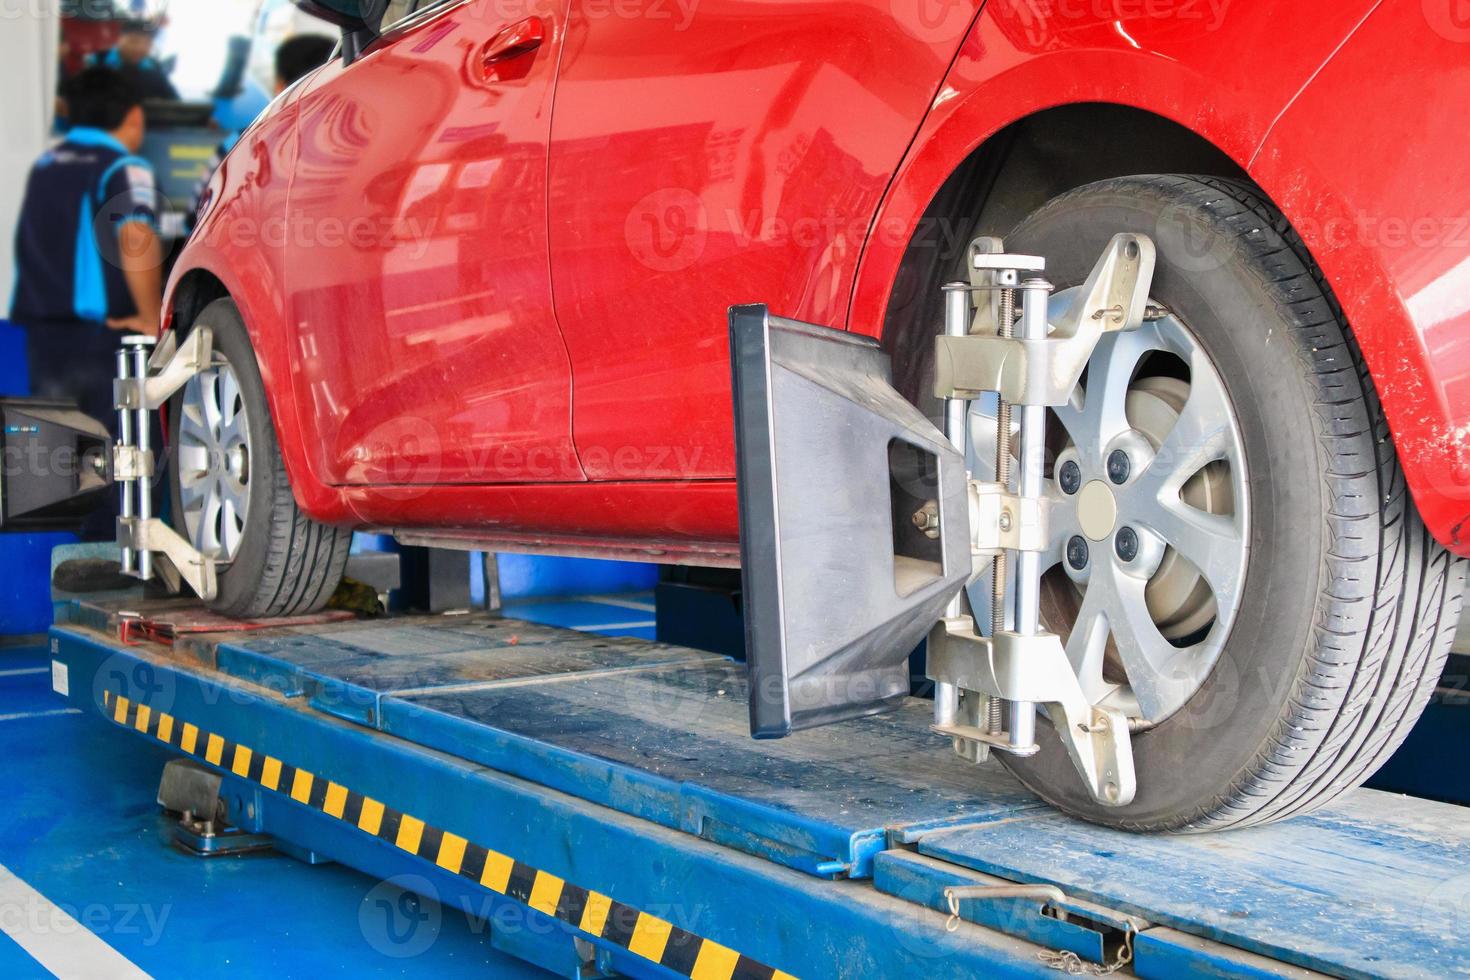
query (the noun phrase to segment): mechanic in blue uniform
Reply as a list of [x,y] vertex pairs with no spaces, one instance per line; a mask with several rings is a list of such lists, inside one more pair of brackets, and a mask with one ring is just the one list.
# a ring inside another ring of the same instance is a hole
[[126,76],[106,68],[89,68],[72,78],[65,91],[73,126],[64,141],[38,158],[29,176],[15,239],[16,283],[9,319],[26,330],[33,395],[76,399],[84,412],[113,428],[117,422],[111,391],[116,352],[124,333],[159,334],[163,257],[156,229],[157,198],[152,169],[136,154],[144,137],[144,118],[137,89]]
[[146,20],[137,19],[125,22],[121,29],[121,36],[116,47],[108,51],[88,56],[87,65],[91,67],[106,67],[125,75],[136,85],[142,99],[160,99],[178,101],[179,95],[160,64],[152,55],[156,32],[155,26]]

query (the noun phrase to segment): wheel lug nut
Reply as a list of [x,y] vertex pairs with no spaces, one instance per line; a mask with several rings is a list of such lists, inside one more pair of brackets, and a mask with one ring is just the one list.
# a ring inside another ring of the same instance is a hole
[[1066,550],[1067,561],[1074,570],[1081,571],[1086,567],[1089,559],[1089,549],[1086,541],[1081,535],[1074,535],[1069,539]]
[[1139,538],[1137,532],[1132,527],[1124,526],[1115,534],[1115,550],[1118,557],[1125,562],[1131,562],[1137,557],[1139,550]]
[[1074,460],[1067,460],[1062,465],[1058,474],[1058,481],[1063,492],[1069,495],[1075,494],[1080,487],[1081,477],[1080,468]]
[[1109,478],[1115,485],[1120,485],[1127,481],[1130,471],[1130,459],[1122,449],[1114,450],[1109,456],[1106,467]]

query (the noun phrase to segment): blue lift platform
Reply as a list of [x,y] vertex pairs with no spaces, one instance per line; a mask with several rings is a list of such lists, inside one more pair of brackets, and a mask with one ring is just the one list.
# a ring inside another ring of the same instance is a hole
[[[562,976],[741,978],[1050,976],[1129,961],[1118,972],[1146,977],[1448,976],[1470,970],[1470,809],[1361,789],[1328,809],[1266,828],[1202,836],[1134,836],[1079,823],[1047,809],[995,763],[972,766],[930,732],[928,702],[766,743],[749,739],[744,666],[725,657],[647,641],[594,635],[480,614],[309,622],[239,630],[188,602],[122,595],[65,598],[50,637],[53,688],[74,706],[220,772],[228,822],[308,861],[333,860],[487,917],[492,945]],[[962,901],[951,918],[946,887],[1010,883],[1054,885],[1060,895]]]

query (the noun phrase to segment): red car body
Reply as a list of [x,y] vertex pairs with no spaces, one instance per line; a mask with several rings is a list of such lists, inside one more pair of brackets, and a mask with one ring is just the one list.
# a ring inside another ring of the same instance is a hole
[[[450,0],[392,27],[351,65],[331,64],[281,96],[223,163],[201,205],[201,224],[170,280],[167,310],[181,320],[225,292],[236,301],[252,334],[297,502],[317,519],[527,548],[725,565],[739,560],[726,308],[761,301],[781,315],[878,336],[895,331],[918,280],[907,268],[954,229],[944,203],[1021,127],[1058,134],[1049,152],[1082,182],[1153,165],[1159,137],[1217,155],[1261,186],[1299,231],[1343,305],[1384,402],[1410,488],[1432,533],[1460,555],[1470,547],[1470,193],[1460,148],[1470,123],[1470,23],[1454,0],[1303,0],[1292,5],[1201,0],[859,0],[821,4],[727,0],[531,0],[525,9],[488,0]],[[1067,184],[1030,189],[1036,205]]]

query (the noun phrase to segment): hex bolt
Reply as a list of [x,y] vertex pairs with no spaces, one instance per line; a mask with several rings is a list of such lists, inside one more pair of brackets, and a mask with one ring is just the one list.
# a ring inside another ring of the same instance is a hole
[[917,511],[912,516],[912,521],[915,527],[931,539],[937,539],[939,535],[939,514],[937,501],[928,501]]
[[1080,467],[1075,460],[1067,460],[1062,464],[1058,476],[1060,486],[1064,493],[1071,495],[1076,493],[1080,489],[1081,477]]
[[1139,538],[1135,530],[1128,526],[1122,526],[1115,536],[1115,550],[1118,558],[1125,562],[1131,562],[1137,557],[1139,550]]
[[1087,541],[1080,535],[1073,535],[1068,542],[1066,552],[1069,565],[1075,570],[1080,571],[1086,567],[1089,559],[1089,551]]
[[1117,485],[1125,484],[1130,472],[1130,463],[1129,458],[1123,450],[1118,449],[1110,453],[1107,462],[1107,471],[1110,481]]

